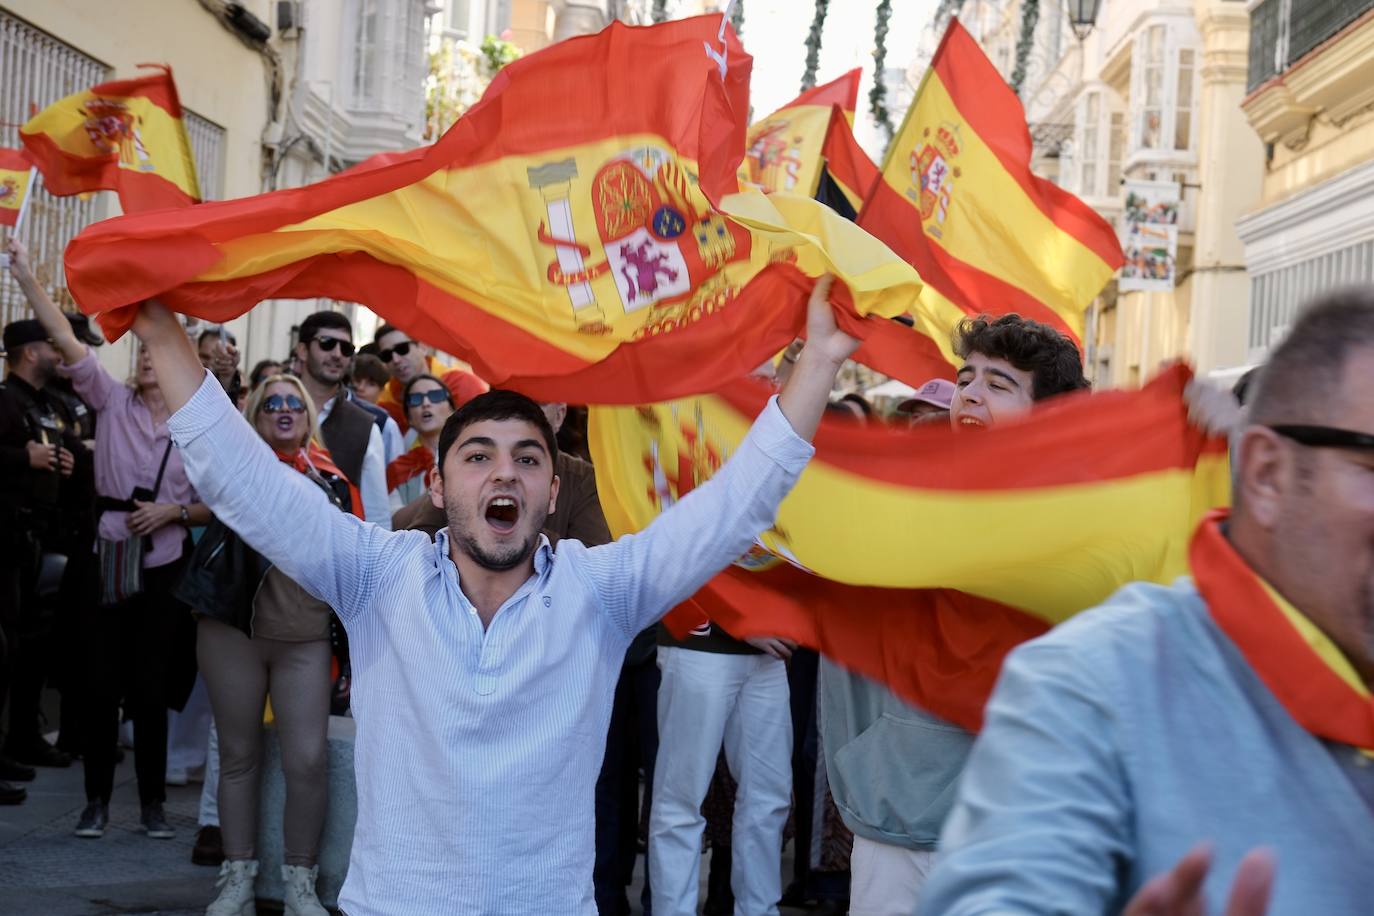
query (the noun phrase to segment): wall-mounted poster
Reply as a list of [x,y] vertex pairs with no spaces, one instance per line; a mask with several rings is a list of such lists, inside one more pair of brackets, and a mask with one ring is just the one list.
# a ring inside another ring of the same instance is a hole
[[1173,182],[1141,181],[1129,180],[1124,183],[1126,197],[1123,212],[1122,243],[1125,259],[1119,283],[1120,291],[1168,291],[1174,289],[1176,265],[1179,201],[1179,186]]

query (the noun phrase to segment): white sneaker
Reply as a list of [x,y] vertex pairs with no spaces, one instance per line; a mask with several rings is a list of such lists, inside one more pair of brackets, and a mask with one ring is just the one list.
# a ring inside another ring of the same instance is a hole
[[207,909],[205,916],[256,916],[255,891],[255,881],[258,871],[258,862],[254,860],[227,860],[222,863],[217,884],[220,889],[218,896]]
[[284,885],[284,916],[328,916],[328,911],[321,905],[316,892],[316,882],[318,874],[318,866],[306,867],[302,866],[282,865],[282,874]]

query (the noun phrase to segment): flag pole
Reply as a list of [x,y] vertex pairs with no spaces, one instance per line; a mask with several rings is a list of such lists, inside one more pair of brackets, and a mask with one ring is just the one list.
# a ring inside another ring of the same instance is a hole
[[25,219],[32,198],[38,187],[40,175],[35,165],[30,169],[28,185],[11,233],[12,237],[17,237]]

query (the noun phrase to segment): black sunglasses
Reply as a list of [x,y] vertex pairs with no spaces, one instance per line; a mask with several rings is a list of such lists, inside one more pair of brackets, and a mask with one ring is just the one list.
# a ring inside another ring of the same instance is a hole
[[343,356],[348,357],[352,357],[356,349],[354,344],[348,341],[332,337],[316,337],[312,339],[319,347],[322,352],[332,352],[337,346],[341,351]]
[[407,407],[417,407],[422,405],[426,400],[434,404],[445,402],[452,403],[450,394],[446,389],[436,388],[421,392],[412,392],[407,395],[406,402]]
[[1365,433],[1332,427],[1305,425],[1275,425],[1268,428],[1282,436],[1305,446],[1320,448],[1336,448],[1366,450],[1374,450],[1374,434]]
[[381,361],[385,363],[390,362],[393,355],[404,356],[408,355],[414,342],[412,341],[404,341],[389,349],[383,349],[378,352],[378,356]]
[[294,413],[304,413],[306,409],[304,402],[295,395],[285,395],[273,394],[264,399],[260,408],[262,412],[273,414],[288,410]]

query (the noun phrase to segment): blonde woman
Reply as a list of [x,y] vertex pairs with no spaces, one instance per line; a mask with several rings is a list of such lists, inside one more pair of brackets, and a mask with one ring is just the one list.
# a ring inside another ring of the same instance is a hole
[[[315,891],[317,845],[327,807],[327,729],[330,706],[330,606],[310,596],[218,521],[209,528],[194,552],[180,596],[198,610],[198,655],[218,728],[220,760],[219,811],[225,860],[221,868],[219,893],[206,916],[251,916],[254,912],[254,880],[259,869],[254,846],[257,831],[263,705],[270,692],[286,785],[284,848],[285,912],[291,916],[325,916]],[[281,460],[314,481],[341,509],[361,515],[361,498],[320,447],[315,407],[298,378],[274,374],[254,389],[245,408],[245,417]]]

